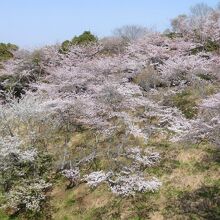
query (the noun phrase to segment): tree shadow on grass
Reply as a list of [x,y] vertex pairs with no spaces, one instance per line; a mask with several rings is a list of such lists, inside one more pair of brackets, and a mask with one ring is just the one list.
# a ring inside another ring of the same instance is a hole
[[169,213],[172,215],[180,215],[186,217],[188,217],[188,219],[204,219],[216,220],[220,219],[220,185],[218,184],[217,184],[213,186],[203,186],[200,188],[192,192],[185,192],[178,197],[175,201],[172,201],[172,204],[169,204]]

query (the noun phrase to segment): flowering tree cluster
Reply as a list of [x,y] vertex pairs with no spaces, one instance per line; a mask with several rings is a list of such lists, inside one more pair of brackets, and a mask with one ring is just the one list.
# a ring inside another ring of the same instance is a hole
[[13,209],[13,212],[22,211],[26,210],[24,211],[40,212],[42,209],[42,204],[45,202],[46,198],[46,192],[51,186],[52,185],[48,183],[43,180],[35,179],[37,180],[33,180],[33,182],[23,182],[23,183],[16,186],[11,190],[9,192],[7,195],[7,203],[4,207],[10,207],[8,208]]
[[136,192],[157,191],[161,185],[161,183],[158,179],[154,178],[153,179],[148,181],[139,174],[133,174],[135,175],[127,176],[119,176],[116,180],[111,183],[112,184],[111,188],[112,192],[118,195],[122,196],[126,196],[135,195]]
[[[96,187],[103,183],[107,183],[111,191],[115,194],[122,196],[127,196],[134,195],[138,192],[153,191],[158,190],[161,185],[161,183],[158,179],[154,178],[148,181],[144,176],[143,171],[149,167],[157,165],[160,159],[159,153],[148,150],[142,150],[139,146],[134,148],[129,148],[121,152],[119,156],[126,158],[131,165],[127,166],[120,164],[121,169],[119,172],[117,169],[106,172],[102,170],[93,172],[83,176],[80,181],[79,168],[66,170],[62,172],[65,177],[71,182],[74,181],[74,183],[86,182],[90,187]],[[111,159],[114,160],[114,158]]]
[[220,110],[220,97],[218,92],[217,94],[213,95],[208,98],[203,100],[203,102],[199,105],[200,111],[200,115],[203,117],[200,117],[196,120],[192,122],[189,131],[185,133],[180,136],[180,139],[190,141],[197,142],[203,140],[208,140],[213,143],[218,147],[220,146],[220,142],[218,132],[219,134],[220,124],[220,120],[219,116]]
[[36,212],[40,211],[42,203],[46,200],[46,191],[50,188],[51,184],[45,181],[39,173],[39,169],[41,169],[40,158],[39,154],[35,148],[29,148],[25,149],[21,140],[17,137],[12,137],[8,136],[0,141],[0,175],[1,173],[0,183],[4,190],[4,194],[6,199],[6,204],[4,204],[4,207],[10,208],[12,213],[20,211],[29,210]]
[[127,151],[128,157],[129,158],[133,159],[136,163],[140,163],[138,164],[145,166],[143,167],[153,166],[160,158],[159,153],[155,152],[149,152],[149,150],[145,150],[144,153],[143,153],[139,147],[135,147],[137,148],[128,149]]
[[98,172],[93,172],[85,176],[84,179],[88,184],[89,186],[94,187],[98,186],[101,183],[108,180],[108,178],[113,174],[110,172],[106,173],[103,171],[96,171]]
[[208,109],[212,110],[211,111],[213,110],[214,112],[210,112],[210,111],[208,112],[213,113],[215,112],[217,116],[217,114],[220,112],[216,112],[220,109],[220,93],[217,93],[213,95],[204,100],[203,101],[200,105],[200,106],[203,110]]
[[[182,34],[190,39],[193,39],[204,43],[205,42],[211,41],[213,43],[218,45],[215,46],[219,47],[220,40],[219,36],[220,26],[220,14],[219,10],[216,10],[211,9],[203,11],[204,13],[195,13],[192,15],[188,15],[190,16],[183,15],[179,16],[172,21],[173,29],[177,32]],[[198,10],[198,5],[197,8]]]

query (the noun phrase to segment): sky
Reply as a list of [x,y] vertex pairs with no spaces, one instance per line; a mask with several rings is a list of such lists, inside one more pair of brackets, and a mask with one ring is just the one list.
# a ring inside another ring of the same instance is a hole
[[[72,39],[73,36],[81,34],[84,30],[89,30],[96,35],[100,37],[111,35],[113,30],[124,25],[140,25],[154,28],[161,31],[169,27],[170,20],[180,14],[188,13],[191,6],[201,2],[201,0],[0,0],[0,42],[11,42],[25,48],[33,48],[42,46],[46,44],[52,44],[61,42],[67,39]],[[211,6],[216,6],[219,0],[204,0],[203,2]]]

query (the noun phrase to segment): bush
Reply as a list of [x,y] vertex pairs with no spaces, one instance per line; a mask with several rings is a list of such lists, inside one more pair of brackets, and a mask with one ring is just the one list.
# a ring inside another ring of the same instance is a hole
[[[0,176],[1,174],[0,183],[1,188],[7,201],[4,207],[11,210],[11,215],[26,210],[30,210],[34,212],[37,212],[41,210],[41,205],[46,199],[46,192],[49,188],[52,185],[44,180],[44,178],[47,179],[48,172],[50,169],[50,162],[46,162],[43,157],[48,156],[42,152],[39,153],[36,149],[32,147],[22,146],[23,142],[17,137],[8,136],[1,139],[0,144]],[[50,160],[49,155],[46,159]],[[46,168],[45,163],[47,163]]]
[[18,47],[16,45],[8,43],[9,44],[0,43],[0,62],[3,61],[5,61],[9,59],[13,58],[13,51],[19,50],[18,49]]
[[[1,76],[0,77],[0,81],[1,95],[2,98],[5,99],[5,95],[11,93],[16,97],[20,98],[24,93],[25,95],[25,90],[27,87],[26,78],[19,78],[19,75],[3,75]],[[24,79],[25,82],[22,82],[23,80]]]
[[71,42],[72,41],[67,40],[65,41],[61,44],[61,47],[60,52],[64,52],[64,53],[69,51],[70,46],[72,45]]
[[71,41],[73,45],[77,45],[86,44],[93,43],[97,41],[97,37],[93,35],[90,31],[84,31],[86,32],[82,32],[84,33],[78,36],[76,36],[71,40],[73,41]]
[[220,47],[219,43],[210,39],[206,40],[203,44],[204,45],[201,45],[190,50],[191,54],[194,55],[195,55],[201,52],[218,52],[220,48]]
[[[0,86],[1,90],[4,92],[3,99],[5,94],[11,93],[16,97],[21,98],[22,95],[25,94],[25,90],[29,88],[29,84],[33,82],[38,81],[36,80],[45,73],[44,70],[42,63],[42,56],[41,51],[34,51],[33,53],[29,54],[24,57],[22,57],[22,59],[19,63],[15,68],[11,67],[13,68],[13,73],[15,74],[2,74],[0,77]],[[14,59],[19,59],[16,53],[16,58]]]
[[120,107],[123,100],[123,95],[120,94],[117,90],[117,89],[112,86],[108,86],[103,89],[99,98],[100,102],[105,104],[114,109]]
[[205,51],[209,52],[218,51],[220,48],[220,47],[219,43],[216,42],[211,40],[207,40],[205,43],[204,48],[205,46]]
[[158,72],[155,70],[150,66],[146,68],[133,79],[134,83],[138,84],[141,87],[146,91],[147,91],[154,88],[159,87],[164,85],[160,79]]
[[79,36],[75,36],[71,41],[67,40],[62,43],[60,49],[60,53],[67,53],[69,50],[71,46],[76,45],[88,45],[88,44],[97,42],[97,37],[93,35],[90,31],[86,31],[84,32],[80,35]]
[[202,79],[208,81],[212,81],[216,79],[213,75],[203,73],[199,73],[197,76]]
[[103,46],[102,54],[111,55],[115,54],[119,54],[125,51],[126,45],[127,45],[125,41],[123,39],[116,37],[106,37],[101,40],[101,43]]
[[180,109],[185,116],[186,118],[191,119],[196,116],[198,111],[196,107],[196,103],[194,97],[193,99],[192,95],[190,91],[183,91],[183,92],[176,94],[172,99],[173,105]]

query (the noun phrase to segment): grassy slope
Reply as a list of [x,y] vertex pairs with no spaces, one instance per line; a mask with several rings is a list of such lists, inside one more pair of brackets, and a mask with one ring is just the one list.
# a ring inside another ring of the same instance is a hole
[[[149,175],[156,176],[164,182],[159,192],[138,195],[134,198],[119,198],[114,196],[104,184],[95,189],[89,189],[84,183],[73,189],[66,190],[65,185],[65,180],[58,178],[56,186],[52,193],[53,218],[57,220],[98,219],[191,219],[217,219],[220,215],[220,183],[219,179],[220,169],[220,156],[219,151],[212,146],[205,142],[195,145],[186,145],[186,146],[170,143],[165,140],[156,138],[150,141],[147,147],[153,147],[162,154],[162,159],[159,165],[146,170]],[[78,138],[78,145],[80,140]]]

